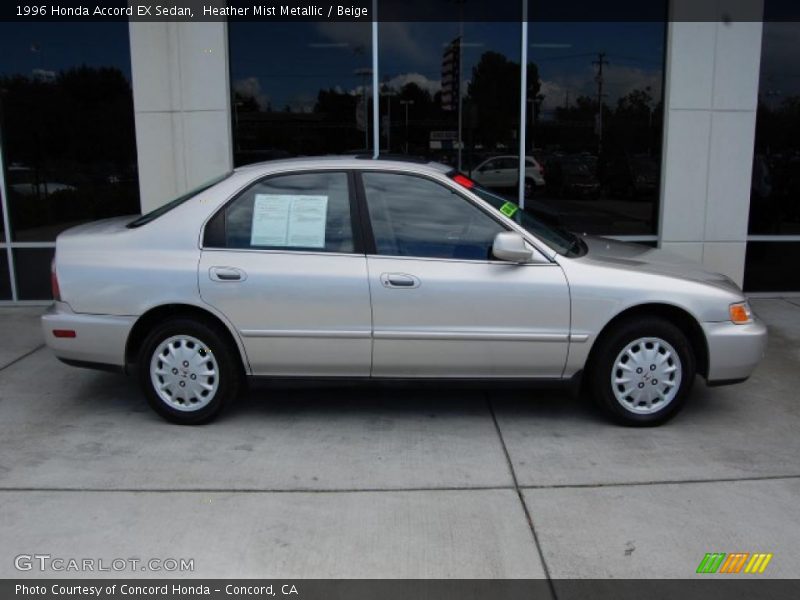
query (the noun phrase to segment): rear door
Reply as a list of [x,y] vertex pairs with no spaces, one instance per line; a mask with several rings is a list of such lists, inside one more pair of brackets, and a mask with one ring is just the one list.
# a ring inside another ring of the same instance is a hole
[[445,377],[561,378],[567,355],[570,313],[568,286],[560,266],[541,257],[540,262],[520,265],[493,259],[490,251],[496,234],[507,229],[503,224],[443,183],[411,174],[363,171],[360,177],[364,187],[358,189],[368,216],[367,243],[371,247],[367,258],[373,313],[373,377]]
[[276,175],[257,182],[228,203],[206,226],[198,276],[202,299],[224,313],[237,329],[244,343],[253,374],[276,376],[369,376],[371,357],[371,313],[365,256],[361,248],[351,206],[351,174],[343,171],[320,171]]

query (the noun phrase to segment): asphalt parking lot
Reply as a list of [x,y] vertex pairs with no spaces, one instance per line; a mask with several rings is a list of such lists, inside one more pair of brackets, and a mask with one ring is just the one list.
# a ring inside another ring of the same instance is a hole
[[763,577],[797,577],[800,567],[800,299],[754,299],[755,310],[771,326],[767,358],[746,384],[709,390],[698,380],[688,407],[665,427],[637,430],[612,425],[585,403],[557,392],[431,388],[254,389],[211,426],[181,427],[162,422],[147,406],[133,380],[120,375],[76,369],[60,364],[43,345],[38,320],[41,308],[0,308],[0,577],[42,576],[15,570],[14,557],[22,553],[81,558],[194,558],[194,577],[367,578],[690,578],[706,552],[769,552],[775,554]]

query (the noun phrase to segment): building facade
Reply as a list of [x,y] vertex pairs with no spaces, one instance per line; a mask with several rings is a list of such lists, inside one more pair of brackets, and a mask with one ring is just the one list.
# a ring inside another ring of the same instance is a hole
[[518,22],[453,21],[420,23],[240,22],[25,23],[0,25],[6,50],[0,58],[0,135],[1,139],[0,303],[39,302],[50,299],[49,268],[57,233],[84,221],[148,211],[241,164],[290,156],[351,153],[415,155],[451,164],[481,183],[508,194],[541,218],[571,229],[661,247],[725,273],[752,292],[800,291],[800,277],[792,259],[800,256],[800,202],[795,192],[799,170],[800,62],[793,45],[800,24],[737,20],[737,1],[722,0],[717,21],[683,22],[668,18],[684,0],[663,1],[664,21],[568,23],[537,20],[535,12]]

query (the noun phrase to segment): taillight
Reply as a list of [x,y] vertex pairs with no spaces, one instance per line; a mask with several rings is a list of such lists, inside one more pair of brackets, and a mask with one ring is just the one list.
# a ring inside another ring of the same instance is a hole
[[452,177],[453,181],[467,189],[471,189],[475,186],[475,182],[465,176],[461,174],[457,174]]
[[56,271],[56,261],[55,256],[51,263],[51,287],[52,293],[54,300],[59,301],[61,300],[60,289]]

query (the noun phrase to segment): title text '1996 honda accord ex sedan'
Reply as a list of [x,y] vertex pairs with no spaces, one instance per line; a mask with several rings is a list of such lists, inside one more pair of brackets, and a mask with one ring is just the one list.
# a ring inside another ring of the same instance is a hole
[[445,165],[387,158],[331,157],[283,160],[242,167],[143,216],[111,219],[76,227],[58,236],[52,276],[55,303],[42,319],[46,343],[67,364],[135,372],[153,409],[178,424],[207,422],[238,394],[245,377],[398,380],[442,379],[577,384],[619,420],[630,425],[657,425],[674,415],[686,401],[696,372],[713,385],[746,380],[763,355],[767,328],[752,313],[740,289],[729,279],[659,250],[566,232],[545,224]]

